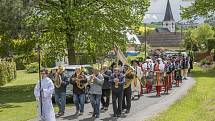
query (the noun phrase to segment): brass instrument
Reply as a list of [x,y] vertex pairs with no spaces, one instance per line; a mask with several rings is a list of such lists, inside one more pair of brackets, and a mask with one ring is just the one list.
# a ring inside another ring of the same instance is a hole
[[90,81],[89,79],[91,85],[92,84],[94,83],[95,75],[96,74],[92,74],[90,77]]
[[85,84],[82,84],[81,81],[85,79],[79,74],[78,74],[76,78],[75,78],[77,86],[79,89],[84,89],[85,88]]
[[59,88],[61,85],[62,81],[60,73],[60,71],[58,70],[55,76],[54,80],[54,84],[56,88]]
[[[124,88],[128,88],[130,86],[133,79],[129,79],[125,81],[125,83]],[[134,71],[130,68],[126,71],[125,76],[125,77],[129,74],[130,74]],[[132,73],[132,75],[133,75],[133,74]]]

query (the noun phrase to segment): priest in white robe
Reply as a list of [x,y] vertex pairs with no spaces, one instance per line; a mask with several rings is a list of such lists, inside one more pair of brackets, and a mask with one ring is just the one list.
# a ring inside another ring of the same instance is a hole
[[[54,89],[54,85],[51,79],[47,77],[48,75],[48,70],[42,70],[41,73],[42,78],[41,83],[41,89],[40,87],[40,83],[39,81],[35,87],[34,91],[34,95],[35,95],[38,105],[38,112],[39,120],[42,121],[56,121],[55,116],[54,110],[52,102],[52,96]],[[41,90],[42,98],[42,112],[41,114],[41,109],[40,92]]]

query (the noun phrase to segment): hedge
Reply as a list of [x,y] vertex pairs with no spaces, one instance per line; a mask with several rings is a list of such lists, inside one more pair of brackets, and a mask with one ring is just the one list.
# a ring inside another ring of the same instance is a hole
[[16,78],[16,66],[15,62],[7,62],[4,61],[0,62],[0,86],[2,86]]

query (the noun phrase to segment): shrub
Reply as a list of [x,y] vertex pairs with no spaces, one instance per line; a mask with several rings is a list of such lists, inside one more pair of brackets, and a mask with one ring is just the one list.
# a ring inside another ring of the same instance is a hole
[[37,62],[33,62],[35,63],[32,63],[26,66],[26,69],[28,73],[37,73],[39,71],[39,67]]
[[2,61],[4,62],[0,62],[0,86],[2,86],[14,79],[16,78],[16,66],[15,62],[8,62]]
[[200,64],[201,62],[201,65],[210,65],[210,64],[209,60],[205,59],[201,60]]

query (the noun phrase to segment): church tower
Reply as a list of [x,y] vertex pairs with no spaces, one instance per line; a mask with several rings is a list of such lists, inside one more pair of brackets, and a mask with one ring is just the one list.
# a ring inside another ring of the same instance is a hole
[[168,28],[170,32],[175,32],[175,24],[176,24],[172,13],[171,6],[169,0],[167,2],[167,3],[165,15],[163,22],[163,28]]

